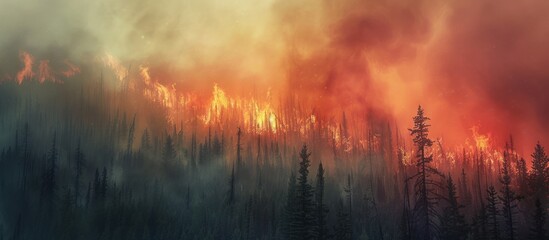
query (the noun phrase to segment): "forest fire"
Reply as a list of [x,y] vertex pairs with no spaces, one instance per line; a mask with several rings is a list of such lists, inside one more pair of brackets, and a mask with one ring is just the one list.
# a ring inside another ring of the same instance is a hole
[[174,0],[150,1],[117,0],[71,1],[0,0],[0,219],[0,239],[70,239],[171,240],[176,239],[277,240],[288,239],[385,240],[449,240],[524,239],[547,240],[549,235],[549,159],[545,147],[549,142],[549,71],[546,65],[549,61],[549,0],[506,1],[480,0],[437,1],[375,0],[268,0],[264,1]]
[[34,57],[28,53],[24,51],[20,51],[19,56],[21,61],[23,62],[24,66],[17,74],[17,78],[16,79],[19,84],[23,84],[22,83],[25,79],[29,79],[33,77],[34,75],[32,68],[34,60]]

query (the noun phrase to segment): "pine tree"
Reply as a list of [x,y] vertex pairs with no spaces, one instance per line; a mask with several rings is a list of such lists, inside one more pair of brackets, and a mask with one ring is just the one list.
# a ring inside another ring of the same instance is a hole
[[312,186],[308,182],[308,178],[310,162],[309,158],[310,154],[308,150],[306,145],[304,145],[300,153],[301,162],[300,163],[299,176],[297,180],[296,197],[298,207],[297,212],[298,220],[297,224],[298,228],[297,231],[300,238],[305,240],[312,238],[311,233],[314,221],[313,210],[313,195]]
[[533,219],[532,224],[530,228],[530,239],[535,240],[546,240],[548,236],[547,235],[545,227],[547,214],[546,215],[546,210],[539,199],[536,199],[535,206],[535,211],[533,215],[532,214]]
[[430,126],[427,121],[430,120],[428,117],[424,116],[424,110],[419,106],[417,111],[417,115],[413,118],[414,122],[414,127],[409,130],[412,136],[414,136],[413,141],[417,148],[417,152],[416,156],[417,160],[416,165],[418,169],[418,173],[411,177],[417,179],[414,186],[416,199],[414,209],[414,217],[416,220],[416,232],[418,235],[418,239],[427,240],[434,239],[438,231],[437,216],[439,215],[435,206],[438,202],[438,197],[434,194],[435,188],[439,185],[436,181],[432,179],[432,174],[443,176],[433,167],[429,165],[432,160],[432,155],[427,155],[427,148],[431,146],[433,142],[428,136]]
[[544,149],[538,141],[535,147],[534,151],[531,156],[532,156],[532,165],[529,176],[529,186],[532,192],[535,197],[540,199],[541,203],[546,204],[547,197],[549,185],[549,159],[546,154]]
[[227,192],[226,203],[228,205],[232,207],[233,204],[235,200],[235,172],[234,163],[233,165],[231,175],[228,182],[229,188]]
[[241,143],[241,137],[242,133],[240,128],[238,128],[237,135],[237,150],[236,148],[237,154],[237,164],[238,168],[240,168],[242,163],[241,150],[242,150]]
[[472,235],[472,239],[477,240],[488,240],[488,236],[487,223],[488,222],[486,208],[483,202],[481,202],[481,205],[478,213],[473,217],[471,229]]
[[456,187],[452,180],[451,176],[448,176],[447,183],[447,198],[448,206],[443,210],[443,214],[441,220],[441,239],[450,240],[461,240],[466,239],[467,235],[468,229],[467,223],[465,221],[465,217],[460,213],[460,209],[465,207],[457,202]]
[[500,199],[503,207],[502,212],[504,220],[504,229],[506,234],[510,240],[514,240],[516,237],[516,224],[517,226],[516,218],[517,220],[516,213],[518,205],[517,202],[519,198],[516,194],[511,188],[510,164],[509,159],[509,154],[506,150],[504,153],[502,175],[500,179],[502,186]]
[[300,239],[301,236],[299,234],[297,212],[298,208],[297,199],[297,189],[296,176],[292,171],[289,181],[288,186],[288,191],[286,201],[284,208],[284,223],[283,230],[284,234],[288,240]]
[[151,147],[150,138],[149,134],[147,129],[145,129],[142,135],[141,140],[141,149],[144,151],[149,151]]
[[334,228],[334,236],[335,240],[351,240],[351,225],[350,221],[349,216],[343,205],[343,201],[340,200],[338,206],[336,213],[336,224]]
[[347,179],[347,185],[344,190],[346,192],[347,196],[346,195],[348,206],[348,219],[349,231],[348,233],[351,240],[353,237],[353,213],[352,204],[353,194],[351,182],[351,176],[352,175],[348,174]]
[[105,166],[103,169],[101,180],[101,196],[104,200],[106,198],[108,187],[108,183],[107,170]]
[[131,125],[130,125],[128,134],[126,152],[126,156],[127,160],[129,160],[131,156],[131,152],[133,145],[135,128],[136,120],[136,114],[134,114]]
[[49,165],[46,169],[45,173],[43,174],[42,187],[41,197],[47,201],[50,208],[53,207],[54,199],[56,194],[57,186],[56,178],[57,170],[57,163],[58,153],[56,143],[56,136],[54,133],[53,143],[48,155],[47,161]]
[[176,152],[172,138],[169,134],[166,138],[166,139],[162,155],[164,162],[165,166],[168,167],[172,164],[176,157]]
[[316,220],[314,230],[314,235],[315,239],[320,240],[324,240],[329,238],[329,235],[327,227],[327,215],[329,211],[327,207],[324,203],[324,170],[322,164],[323,163],[319,163],[316,180],[315,193],[315,214]]
[[488,193],[487,198],[487,202],[486,213],[487,221],[486,225],[487,227],[487,231],[489,235],[492,240],[500,240],[500,228],[499,223],[500,213],[498,207],[499,203],[498,199],[498,195],[494,187],[490,186],[487,192]]
[[74,155],[75,161],[75,176],[74,191],[75,189],[74,197],[75,205],[77,206],[79,205],[80,189],[80,182],[82,173],[82,169],[84,164],[84,155],[81,149],[81,145],[79,140],[76,151]]
[[100,177],[99,170],[96,168],[94,180],[93,185],[93,189],[94,193],[93,195],[94,201],[96,201],[100,200],[102,195],[101,192],[101,182]]

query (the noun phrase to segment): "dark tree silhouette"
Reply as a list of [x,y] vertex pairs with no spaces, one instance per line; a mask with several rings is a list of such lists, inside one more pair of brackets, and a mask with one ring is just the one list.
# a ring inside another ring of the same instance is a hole
[[486,227],[487,225],[487,231],[491,239],[496,240],[502,239],[500,237],[500,212],[498,206],[499,204],[498,195],[494,187],[490,185],[487,192],[487,205],[486,210],[487,222]]
[[284,223],[283,230],[286,237],[288,240],[300,239],[300,230],[298,224],[298,217],[297,213],[298,209],[297,194],[297,187],[296,176],[292,171],[289,181],[288,186],[288,192],[286,198],[286,202],[284,208]]
[[82,173],[84,162],[84,155],[81,149],[81,145],[79,140],[76,151],[74,155],[75,169],[74,196],[75,205],[78,206],[79,202],[81,181]]
[[547,197],[549,185],[549,159],[546,154],[544,149],[538,141],[535,147],[534,151],[531,156],[532,156],[532,164],[529,176],[529,186],[532,193],[534,197],[538,198],[544,204],[546,204]]
[[451,176],[448,176],[446,188],[447,194],[446,198],[448,206],[444,208],[443,213],[441,219],[441,224],[440,228],[441,233],[440,238],[447,240],[462,240],[467,238],[468,230],[468,226],[465,221],[465,217],[461,214],[460,209],[464,208],[464,206],[458,203],[458,198],[456,192],[456,187],[453,181]]
[[[242,163],[242,159],[241,152],[242,149],[241,144],[241,137],[242,133],[240,128],[238,128],[237,135],[237,144],[236,148],[237,158],[237,165],[240,169]],[[234,169],[234,166],[233,167]]]
[[500,182],[502,186],[500,198],[503,208],[502,207],[502,212],[504,220],[504,229],[506,234],[510,240],[514,240],[516,237],[516,226],[517,224],[516,213],[518,205],[517,200],[518,202],[519,198],[516,194],[511,188],[510,164],[509,159],[509,154],[506,150],[504,153],[502,173],[501,174]]
[[57,185],[57,166],[58,152],[56,142],[56,134],[54,134],[53,141],[52,145],[49,151],[47,162],[49,165],[46,170],[43,174],[42,185],[42,191],[41,195],[43,199],[47,201],[48,206],[53,207],[54,199],[56,195]]
[[478,211],[478,212],[473,218],[471,226],[472,239],[477,240],[485,240],[489,239],[488,236],[487,221],[488,223],[486,208],[483,202],[481,202],[481,205]]
[[151,148],[151,143],[150,136],[148,130],[149,129],[144,129],[141,139],[141,149],[144,151],[149,151]]
[[176,157],[176,152],[173,140],[171,136],[169,135],[167,135],[164,146],[162,154],[162,157],[164,161],[166,167],[170,167],[173,164]]
[[316,180],[315,193],[315,216],[316,218],[314,230],[314,235],[315,239],[320,240],[324,240],[329,238],[329,234],[327,224],[327,215],[329,211],[327,207],[324,202],[324,170],[322,164],[323,163],[319,163]]
[[296,194],[296,199],[298,207],[297,212],[298,219],[297,226],[298,235],[301,236],[301,239],[312,239],[312,228],[314,223],[313,206],[313,195],[312,186],[308,183],[308,178],[310,162],[309,158],[312,153],[309,153],[306,145],[303,145],[302,149],[300,153],[301,163],[300,161],[299,175],[297,179]]
[[547,215],[546,210],[539,199],[536,199],[535,206],[534,214],[532,216],[532,220],[530,229],[530,236],[529,234],[530,239],[535,240],[546,240],[548,236],[547,237],[546,227],[545,229]]
[[227,190],[226,203],[228,205],[232,208],[232,206],[235,200],[235,172],[234,163],[233,165],[230,177],[229,176],[228,186],[229,184],[229,189]]
[[432,146],[433,142],[428,136],[429,130],[428,117],[424,116],[424,111],[420,105],[417,111],[417,115],[413,118],[414,122],[414,127],[409,130],[413,137],[413,141],[417,149],[416,156],[417,160],[416,165],[418,170],[417,174],[411,177],[416,179],[414,186],[416,199],[414,209],[414,216],[416,224],[415,228],[418,239],[425,240],[429,240],[435,238],[439,229],[437,219],[439,215],[436,206],[439,200],[435,193],[436,189],[440,188],[440,184],[433,179],[433,174],[442,176],[434,167],[430,166],[432,159],[432,155],[428,155],[427,148]]
[[348,207],[348,211],[349,231],[348,233],[351,240],[353,237],[353,207],[352,203],[353,197],[353,191],[351,181],[351,176],[349,173],[347,176],[347,184],[344,190],[346,194],[347,201]]
[[334,238],[337,240],[348,240],[352,239],[351,236],[351,227],[352,229],[351,223],[348,212],[346,211],[344,206],[343,201],[340,200],[336,211],[336,224],[334,228]]

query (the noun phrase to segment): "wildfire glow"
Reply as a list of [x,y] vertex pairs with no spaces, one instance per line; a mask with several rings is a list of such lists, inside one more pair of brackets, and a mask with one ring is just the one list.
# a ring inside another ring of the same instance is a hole
[[19,57],[22,62],[23,62],[24,66],[17,74],[17,80],[18,84],[22,84],[23,80],[27,79],[31,79],[34,75],[32,68],[34,60],[34,57],[27,52],[23,51],[19,52]]
[[485,135],[481,134],[478,133],[478,127],[472,127],[471,130],[472,131],[474,140],[476,144],[477,149],[482,150],[487,150],[490,144],[490,139],[489,135]]
[[52,70],[49,65],[49,60],[41,60],[39,66],[39,70],[38,79],[40,83],[44,83],[46,80],[50,80],[54,82],[56,81],[54,74]]
[[102,57],[102,59],[103,63],[108,67],[112,69],[117,78],[121,81],[125,79],[128,75],[128,69],[121,64],[119,60],[112,55],[107,53]]
[[64,62],[67,67],[68,68],[60,73],[64,76],[64,77],[69,78],[79,73],[80,73],[80,68],[73,64],[67,60],[64,61]]

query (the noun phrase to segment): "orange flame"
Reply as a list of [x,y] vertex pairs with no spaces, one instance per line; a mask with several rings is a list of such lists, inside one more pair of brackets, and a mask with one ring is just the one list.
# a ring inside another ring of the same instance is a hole
[[80,73],[80,68],[73,64],[67,60],[64,61],[64,62],[67,67],[67,69],[61,72],[63,76],[64,76],[67,78],[71,77],[79,73]]
[[471,128],[472,134],[473,132],[473,137],[475,141],[477,149],[482,150],[487,150],[490,145],[490,138],[489,134],[487,135],[479,134],[478,131],[478,127],[475,126]]
[[125,79],[128,75],[129,72],[128,69],[123,66],[118,59],[113,56],[113,55],[106,53],[102,58],[103,63],[108,67],[112,69],[117,78],[121,81]]
[[23,62],[24,66],[17,74],[17,80],[18,84],[22,84],[23,80],[26,79],[31,79],[34,75],[33,71],[32,70],[32,66],[34,61],[34,57],[27,52],[23,51],[20,51],[19,56],[21,61]]
[[41,60],[39,66],[38,82],[43,83],[47,80],[49,80],[53,82],[56,82],[56,80],[53,72],[49,65],[49,60]]
[[[225,91],[216,84],[214,84],[211,101],[209,105],[206,108],[206,113],[203,117],[204,124],[219,124],[228,118],[227,113],[240,113],[242,118],[241,124],[247,127],[250,131],[259,132],[271,132],[275,133],[278,129],[280,124],[278,121],[277,115],[270,103],[262,103],[253,98],[251,99],[231,98],[226,95]],[[270,93],[268,92],[267,96],[270,97]]]

